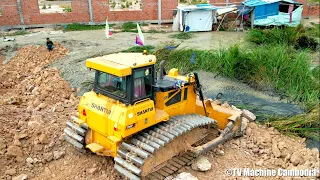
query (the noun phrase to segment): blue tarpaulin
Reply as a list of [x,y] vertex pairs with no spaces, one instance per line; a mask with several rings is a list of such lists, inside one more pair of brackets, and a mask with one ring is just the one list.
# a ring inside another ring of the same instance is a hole
[[274,2],[276,3],[269,4],[259,5],[255,7],[254,16],[255,21],[257,19],[264,19],[268,17],[269,16],[278,15],[279,9],[279,2]]
[[296,2],[292,0],[249,0],[242,3],[242,4],[246,5],[244,6],[254,7],[262,5],[271,4],[276,2],[280,2],[281,1],[293,4],[301,4],[298,2]]
[[[300,23],[302,15],[303,6],[298,2],[294,2],[293,0],[248,0],[241,3],[244,7],[243,14],[247,13],[246,8],[248,10],[247,6],[253,9],[254,9],[254,20],[253,24],[256,25],[264,26],[277,25],[277,26],[284,25],[291,26],[295,27],[296,26]],[[295,4],[295,9],[292,13],[288,12],[282,12],[283,10],[280,12],[279,10],[280,2],[284,2],[284,4]],[[242,15],[242,11],[240,11],[239,14]],[[291,16],[291,21],[290,19]]]

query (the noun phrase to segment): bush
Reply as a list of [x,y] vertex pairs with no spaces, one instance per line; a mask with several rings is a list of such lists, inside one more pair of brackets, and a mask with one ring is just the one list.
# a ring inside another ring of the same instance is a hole
[[246,37],[248,41],[252,42],[259,45],[265,43],[266,41],[266,37],[263,31],[257,29],[253,29],[251,30],[250,30]]
[[112,8],[115,8],[116,4],[114,1],[111,5]]
[[72,12],[72,7],[66,7],[62,10],[65,12]]
[[315,51],[317,47],[318,43],[315,39],[306,35],[301,35],[298,39],[296,44],[295,45],[296,48],[299,49],[307,49],[307,48],[312,50]]
[[43,3],[42,9],[46,9],[46,5],[44,4]]

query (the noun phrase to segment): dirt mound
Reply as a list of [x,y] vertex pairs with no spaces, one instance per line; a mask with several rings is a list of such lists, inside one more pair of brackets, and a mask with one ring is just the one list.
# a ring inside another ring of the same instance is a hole
[[62,145],[63,139],[62,133],[65,122],[74,111],[78,101],[68,83],[61,78],[57,69],[47,69],[41,70],[42,67],[65,55],[69,51],[58,44],[53,52],[48,52],[45,47],[33,46],[28,46],[20,49],[14,58],[6,64],[0,66],[1,74],[1,88],[7,89],[1,89],[0,124],[1,129],[0,134],[0,167],[7,167],[0,170],[0,179],[7,179],[23,173],[30,177],[34,174],[40,173],[38,169],[53,160],[61,159],[65,154],[65,146]]
[[68,50],[62,46],[60,44],[56,43],[54,50],[50,52],[43,46],[26,46],[18,50],[16,56],[13,57],[7,64],[0,66],[0,88],[12,88],[13,86],[18,84],[27,77],[40,71],[42,67],[49,64],[57,59],[62,57],[68,53]]

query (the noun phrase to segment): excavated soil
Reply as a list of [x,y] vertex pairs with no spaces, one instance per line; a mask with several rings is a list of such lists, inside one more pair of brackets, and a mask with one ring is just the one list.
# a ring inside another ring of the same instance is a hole
[[[113,169],[113,163],[111,157],[100,157],[90,153],[82,154],[78,152],[63,140],[63,130],[65,123],[76,111],[79,98],[75,95],[75,91],[68,82],[62,78],[59,70],[55,68],[46,68],[50,63],[62,61],[69,51],[58,43],[54,51],[48,52],[44,46],[27,46],[20,49],[8,63],[0,65],[0,95],[1,99],[0,114],[0,168],[0,179],[23,179],[24,176],[31,179],[121,179]],[[213,165],[212,169],[206,172],[193,172],[189,166],[182,170],[190,172],[200,179],[235,179],[226,176],[226,168],[261,168],[308,169],[319,168],[319,153],[317,149],[307,149],[303,138],[292,138],[282,135],[272,128],[267,129],[251,121],[244,136],[230,141],[217,149],[204,154]]]

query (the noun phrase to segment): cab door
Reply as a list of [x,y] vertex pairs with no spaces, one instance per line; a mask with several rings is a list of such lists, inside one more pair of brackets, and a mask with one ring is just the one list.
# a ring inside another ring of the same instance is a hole
[[152,71],[153,73],[153,66],[146,66],[148,67],[144,67],[138,68],[133,70],[133,77],[132,75],[133,83],[132,95],[133,101],[133,107],[137,124],[138,129],[143,129],[152,125],[155,124],[155,110],[153,98],[153,87],[154,79]]

